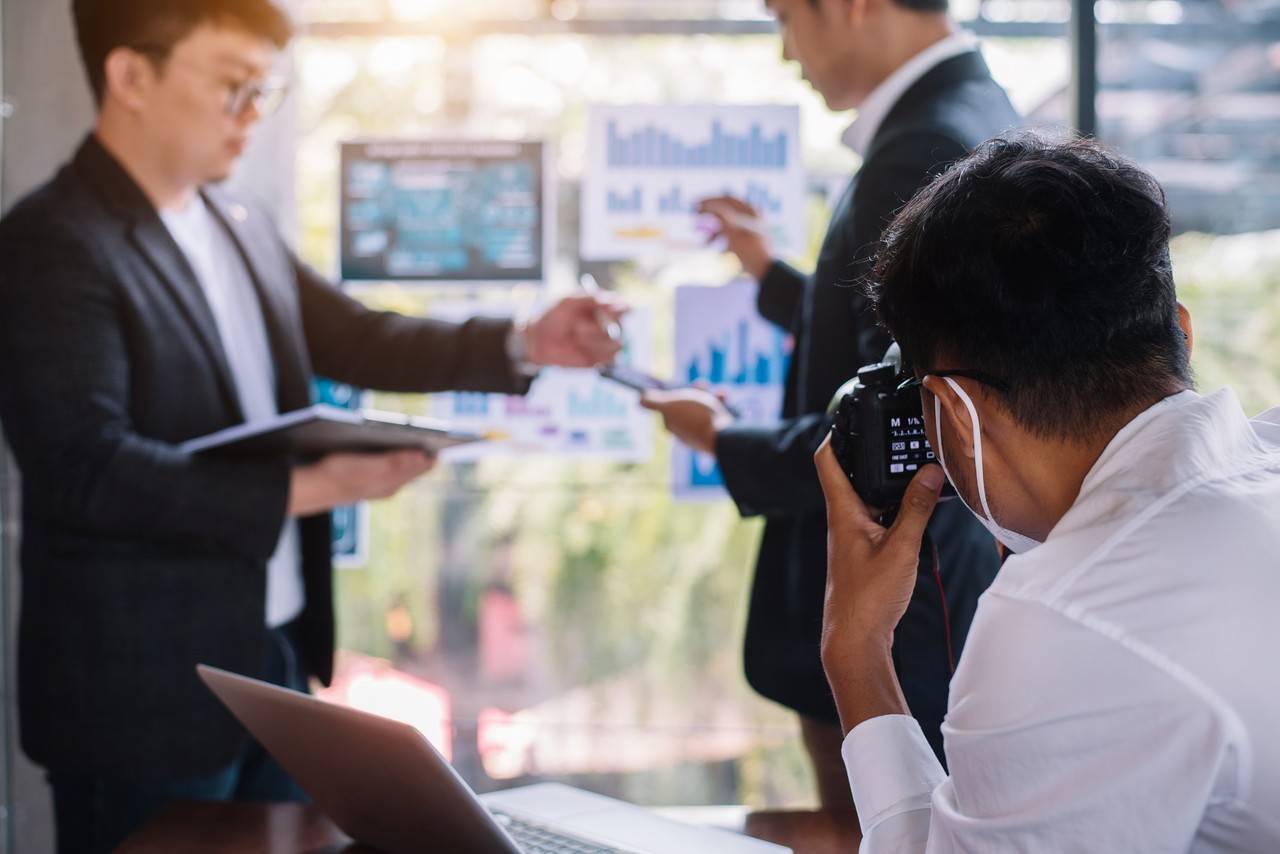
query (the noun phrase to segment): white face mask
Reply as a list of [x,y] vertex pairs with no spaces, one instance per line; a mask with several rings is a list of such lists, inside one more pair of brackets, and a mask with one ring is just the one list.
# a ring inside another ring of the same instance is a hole
[[[967,503],[956,489],[957,496],[991,534],[1013,553],[1021,554],[1029,551],[1043,543],[1024,535],[1004,528],[997,523],[990,510],[985,489],[981,433],[979,418],[972,400],[959,384],[949,377],[943,377],[964,403],[971,417],[974,440],[974,453],[977,489],[983,512],[979,514]],[[941,407],[939,398],[935,394],[935,423],[938,436],[937,457],[950,481],[956,483],[947,470],[942,443],[942,430]]]

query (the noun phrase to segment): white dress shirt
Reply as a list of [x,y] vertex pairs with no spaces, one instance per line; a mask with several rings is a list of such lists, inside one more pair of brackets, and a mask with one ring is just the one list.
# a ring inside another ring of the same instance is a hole
[[892,109],[913,85],[942,62],[978,48],[978,39],[968,30],[958,30],[953,34],[923,50],[898,68],[877,86],[859,107],[856,118],[842,136],[843,143],[864,158],[876,133]]
[[[184,210],[159,212],[162,220],[190,263],[213,314],[246,422],[265,420],[278,414],[274,365],[259,296],[241,254],[224,227],[197,195]],[[296,617],[305,607],[305,593],[301,572],[300,536],[297,521],[290,518],[285,524],[275,551],[268,563],[265,618],[267,626],[281,626]]]
[[1249,422],[1233,392],[1226,389],[1206,397],[1188,391],[1166,399],[1138,416],[1115,436],[1085,479],[1075,503],[1039,548],[1010,558],[980,602],[952,685],[943,734],[951,777],[946,777],[912,717],[886,716],[866,721],[849,733],[842,750],[863,827],[865,852],[1280,852],[1280,674],[1275,661],[1280,645],[1280,408]]

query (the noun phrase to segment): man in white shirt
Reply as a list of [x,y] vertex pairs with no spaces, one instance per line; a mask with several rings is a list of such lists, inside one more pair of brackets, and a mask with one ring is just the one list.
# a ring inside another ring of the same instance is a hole
[[[882,528],[856,495],[827,445],[817,454],[831,531],[823,658],[847,736],[842,751],[861,818],[864,851],[1280,852],[1280,681],[1256,663],[1280,642],[1275,607],[1280,598],[1280,409],[1249,421],[1231,390],[1198,396],[1190,375],[1191,326],[1174,293],[1163,192],[1147,173],[1088,140],[1056,145],[1021,136],[987,144],[912,200],[887,231],[872,290],[879,312],[919,382],[928,435],[944,467],[928,466],[914,479],[892,528]],[[950,776],[944,772],[909,714],[888,656],[889,645],[915,578],[915,554],[945,476],[965,503],[1011,554],[980,604],[952,686],[943,732]]]

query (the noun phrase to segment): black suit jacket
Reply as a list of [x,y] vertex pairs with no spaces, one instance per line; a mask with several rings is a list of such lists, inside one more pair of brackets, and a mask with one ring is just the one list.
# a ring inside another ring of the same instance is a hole
[[[837,389],[862,366],[880,360],[890,342],[858,287],[869,271],[883,228],[916,191],[981,142],[1019,124],[1019,118],[978,52],[970,52],[944,61],[918,80],[890,111],[874,137],[862,166],[836,208],[813,275],[807,277],[784,264],[774,264],[760,284],[758,307],[763,316],[794,334],[797,347],[786,383],[782,424],[761,428],[734,427],[721,433],[715,449],[728,489],[743,515],[765,515],[767,521],[758,559],[745,646],[746,677],[760,693],[809,716],[834,722],[838,719],[818,654],[826,571],[825,507],[812,456],[832,425],[825,411]],[[945,622],[930,553],[923,559],[914,602],[895,636],[895,657],[908,701],[938,752],[949,677]],[[958,656],[978,597],[994,577],[998,562],[992,539],[959,503],[940,506],[928,530],[940,549],[940,569],[949,606],[951,644]]]
[[[0,223],[0,417],[23,475],[22,596],[19,632],[19,699],[22,746],[31,758],[47,767],[145,780],[206,773],[230,761],[246,736],[194,675],[199,661],[254,676],[264,665],[265,568],[285,521],[290,466],[284,460],[216,461],[184,455],[176,444],[242,422],[234,384],[209,307],[190,266],[141,189],[92,136],[52,181],[19,203]],[[292,256],[267,217],[211,187],[204,197],[240,249],[258,291],[270,338],[280,412],[309,405],[313,375],[390,391],[468,390],[520,392],[528,388],[504,352],[509,323],[482,319],[455,325],[368,310],[327,283]],[[334,638],[328,514],[301,522],[306,608],[298,625],[307,672],[327,682],[331,675]]]

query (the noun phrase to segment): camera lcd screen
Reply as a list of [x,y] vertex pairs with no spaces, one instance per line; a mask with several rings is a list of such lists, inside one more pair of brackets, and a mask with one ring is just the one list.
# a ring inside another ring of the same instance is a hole
[[935,455],[928,443],[923,419],[921,415],[885,414],[885,433],[887,448],[886,460],[888,477],[892,479],[909,479],[924,465],[935,461]]

